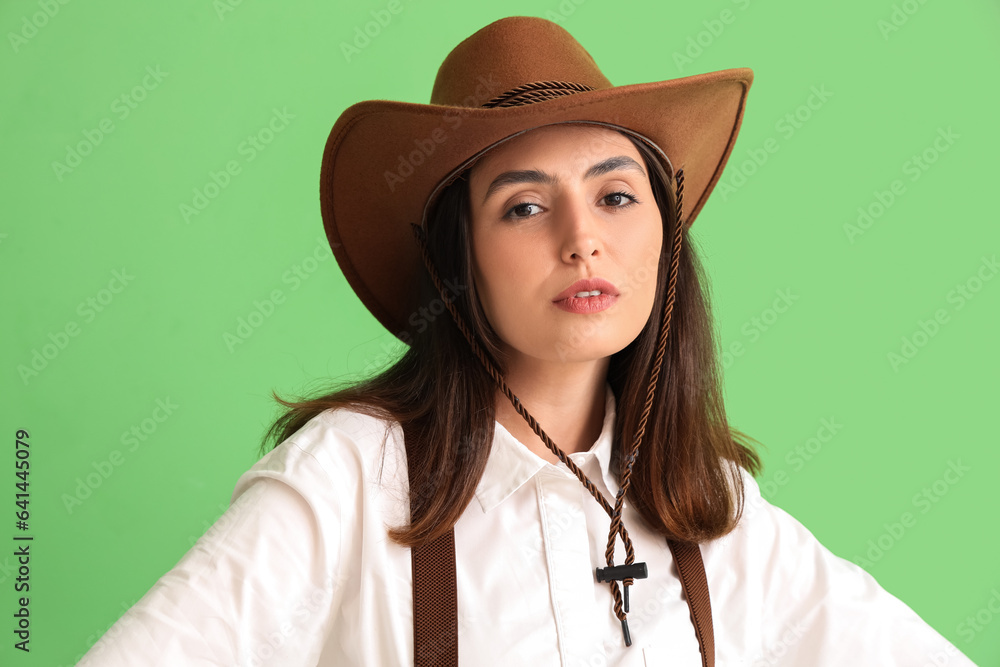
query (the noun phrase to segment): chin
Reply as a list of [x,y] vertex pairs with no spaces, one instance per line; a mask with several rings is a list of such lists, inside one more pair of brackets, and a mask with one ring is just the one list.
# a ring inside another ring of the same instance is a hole
[[581,341],[577,340],[569,341],[556,341],[552,347],[556,352],[554,360],[569,363],[577,363],[595,361],[607,358],[624,349],[634,338],[612,341],[596,341],[592,339]]

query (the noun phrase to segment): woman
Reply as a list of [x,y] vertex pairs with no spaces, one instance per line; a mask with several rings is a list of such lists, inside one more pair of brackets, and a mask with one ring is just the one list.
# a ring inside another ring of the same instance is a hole
[[728,426],[722,404],[711,323],[698,262],[687,234],[732,151],[752,77],[750,70],[731,70],[653,84],[613,88],[580,45],[560,27],[539,18],[513,17],[487,25],[453,50],[437,75],[431,105],[365,101],[346,110],[332,130],[323,161],[321,199],[328,238],[349,282],[373,315],[410,347],[401,359],[371,379],[318,398],[292,404],[267,435],[279,444],[238,480],[231,508],[182,560],[94,647],[81,664],[398,665],[416,664],[747,665],[968,665],[973,664],[860,568],[828,552],[799,522],[762,499],[754,478],[761,464],[746,438]]

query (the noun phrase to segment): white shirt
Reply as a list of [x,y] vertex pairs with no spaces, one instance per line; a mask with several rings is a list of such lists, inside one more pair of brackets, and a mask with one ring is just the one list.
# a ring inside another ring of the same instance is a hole
[[[238,478],[230,507],[182,559],[92,647],[79,665],[108,667],[234,665],[243,666],[413,665],[411,552],[388,540],[385,526],[402,525],[408,516],[405,452],[400,425],[341,409],[322,412]],[[475,495],[455,527],[460,665],[515,665],[642,665],[701,666],[699,647],[666,539],[649,531],[628,504],[623,514],[639,561],[647,562],[649,575],[630,588],[632,647],[625,647],[608,585],[595,583],[595,567],[603,567],[610,518],[564,465],[544,462],[496,422],[492,453]],[[718,666],[821,667],[846,665],[969,666],[974,664],[860,567],[829,552],[799,521],[762,498],[757,483],[745,470],[746,509],[735,531],[701,546],[710,593]],[[570,455],[611,502],[618,487],[608,470],[615,413],[614,396],[608,386],[603,430],[591,450]],[[381,443],[389,426],[383,462]]]

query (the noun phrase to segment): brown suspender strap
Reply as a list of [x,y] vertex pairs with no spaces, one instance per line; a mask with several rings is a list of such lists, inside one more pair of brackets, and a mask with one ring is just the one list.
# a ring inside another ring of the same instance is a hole
[[[458,667],[458,643],[457,600],[454,531],[452,530],[441,537],[411,550],[413,591],[414,661],[415,667]],[[703,667],[715,667],[714,637],[708,585],[700,550],[698,544],[677,542],[668,539],[667,542],[678,568],[679,575],[701,651]],[[411,446],[416,446],[415,437],[406,437],[408,463],[413,459]]]
[[[456,667],[458,663],[457,642],[457,600],[454,534],[453,530],[432,541],[411,549],[413,611],[414,663],[416,667]],[[403,424],[404,436],[412,501],[413,497],[414,475],[413,461],[420,457],[423,444],[422,437],[417,427],[412,424]]]
[[438,539],[412,550],[414,637],[414,654],[416,667],[452,667],[458,665],[457,644],[457,605],[454,540],[454,532],[450,531]]
[[715,663],[714,634],[708,584],[700,549],[697,543],[679,542],[668,539],[668,544],[678,568],[682,589],[687,600],[702,656],[702,667],[714,667]]

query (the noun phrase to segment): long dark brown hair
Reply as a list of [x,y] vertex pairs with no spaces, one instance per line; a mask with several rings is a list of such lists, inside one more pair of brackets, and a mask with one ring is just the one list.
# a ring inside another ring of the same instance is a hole
[[[421,305],[437,305],[440,316],[422,319],[411,333],[408,350],[393,364],[373,376],[313,398],[289,401],[272,394],[286,409],[263,436],[261,454],[284,441],[324,410],[344,408],[406,425],[408,432],[419,433],[424,448],[411,458],[411,523],[389,528],[390,539],[411,547],[436,538],[451,529],[472,499],[488,459],[493,437],[497,395],[506,400],[448,313],[427,272],[422,272]],[[762,463],[749,442],[757,442],[728,425],[724,409],[714,332],[703,269],[685,228],[679,260],[671,325],[656,394],[626,498],[656,532],[677,540],[699,542],[720,537],[735,528],[743,509],[743,486],[736,465],[757,476]],[[632,442],[644,405],[666,297],[671,239],[676,226],[675,195],[661,160],[644,142],[625,133],[643,156],[664,227],[654,306],[644,329],[632,343],[611,357],[607,378],[616,400],[612,468],[621,468],[624,447]],[[480,305],[472,273],[468,171],[441,191],[428,215],[426,246],[439,275],[460,289],[452,295],[457,310],[474,334],[486,356],[502,374],[505,366],[498,338]]]

